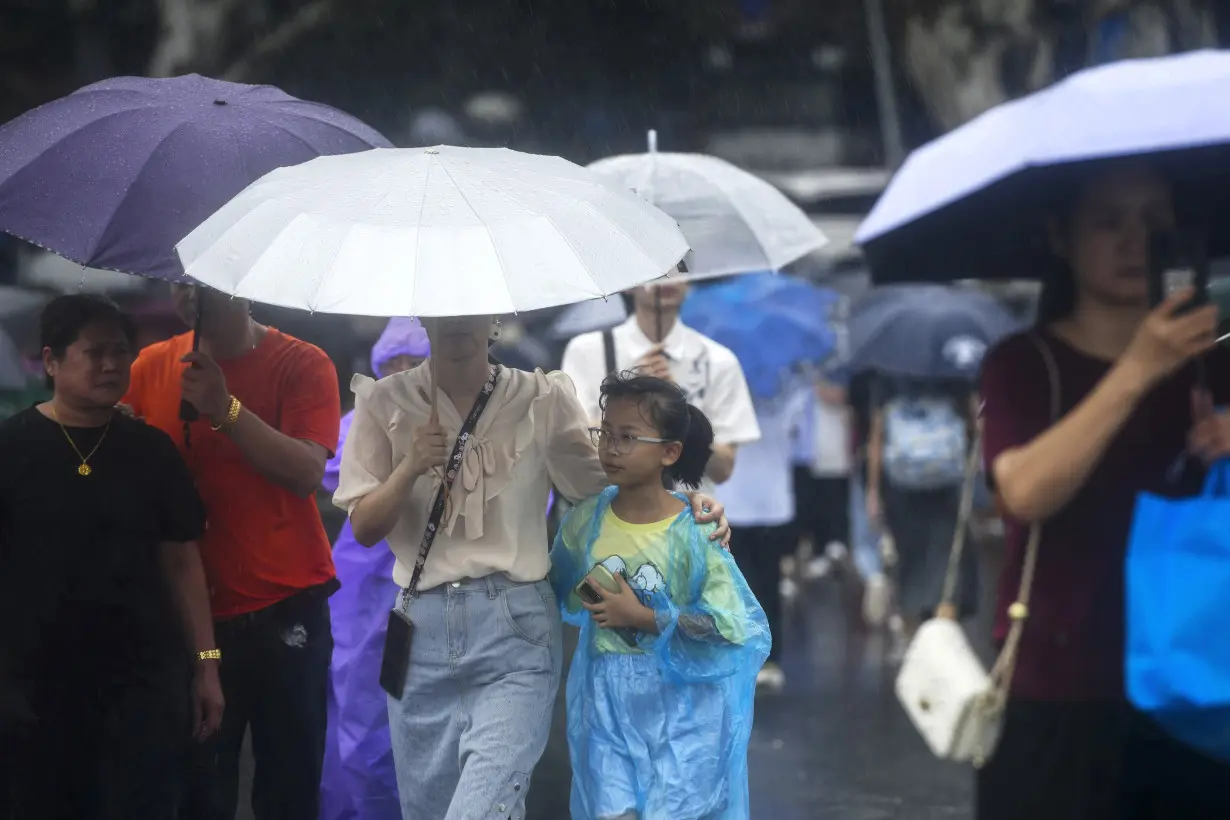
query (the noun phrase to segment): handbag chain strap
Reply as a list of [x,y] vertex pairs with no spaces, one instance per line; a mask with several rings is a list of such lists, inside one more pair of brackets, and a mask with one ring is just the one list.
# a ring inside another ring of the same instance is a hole
[[[1006,698],[1013,675],[1035,576],[1042,531],[1042,522],[1036,522],[1031,526],[1024,557],[1021,581],[1016,601],[1009,607],[1010,629],[1002,650],[990,673],[997,699]],[[941,599],[942,603],[950,606],[954,603],[961,559],[964,549],[981,456],[982,424],[980,419],[976,427],[976,432],[967,458],[956,528],[947,566]],[[1052,425],[1060,420],[1062,409],[1058,368],[1049,345],[1036,334],[1030,334],[1029,338],[1041,353],[1048,375],[1051,402],[1050,421]]]

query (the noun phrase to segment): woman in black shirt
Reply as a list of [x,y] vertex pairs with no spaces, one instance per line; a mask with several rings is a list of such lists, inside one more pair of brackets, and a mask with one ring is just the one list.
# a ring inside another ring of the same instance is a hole
[[193,734],[202,739],[217,728],[222,702],[206,584],[195,542],[204,530],[205,513],[190,476],[168,436],[115,410],[127,389],[136,333],[132,323],[110,302],[86,296],[66,296],[51,302],[42,316],[43,358],[54,398],[0,423],[0,576],[6,584],[0,599],[0,817],[148,820],[173,818],[181,756]]

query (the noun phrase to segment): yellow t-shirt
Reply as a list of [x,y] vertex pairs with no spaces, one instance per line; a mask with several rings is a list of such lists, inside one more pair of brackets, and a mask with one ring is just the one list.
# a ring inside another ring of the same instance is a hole
[[[635,524],[622,520],[608,507],[603,518],[599,534],[592,546],[593,563],[602,565],[613,575],[622,575],[644,604],[648,605],[650,595],[662,591],[678,605],[687,606],[689,573],[686,566],[671,566],[671,544],[668,532],[677,520],[677,516],[646,524]],[[735,608],[728,603],[735,598],[729,568],[721,558],[721,548],[714,545],[706,563],[707,579],[702,597],[709,600],[715,597],[725,604],[720,610],[731,611]],[[594,651],[602,653],[640,654],[642,649],[631,646],[615,631],[598,628],[595,632]],[[740,631],[719,616],[717,627],[729,640],[736,640]],[[573,612],[582,608],[574,590],[570,596],[568,609]],[[713,530],[713,524],[701,527],[707,534]]]

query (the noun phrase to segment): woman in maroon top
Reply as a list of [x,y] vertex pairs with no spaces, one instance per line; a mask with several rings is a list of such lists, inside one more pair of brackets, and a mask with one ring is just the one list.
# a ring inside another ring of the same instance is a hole
[[[1030,522],[1044,521],[1036,576],[999,750],[978,776],[978,820],[1101,820],[1230,818],[1230,770],[1170,740],[1128,705],[1124,689],[1124,563],[1134,500],[1141,491],[1181,496],[1199,491],[1202,463],[1230,453],[1230,423],[1211,408],[1230,399],[1230,355],[1214,347],[1216,312],[1212,307],[1181,315],[1175,310],[1190,293],[1178,294],[1150,313],[1147,293],[1148,238],[1150,231],[1173,227],[1174,212],[1167,182],[1144,165],[1117,162],[1100,169],[1071,200],[1070,210],[1049,226],[1052,247],[1064,264],[1047,285],[1035,335],[1054,355],[1060,383],[1061,419],[1053,424],[1046,362],[1032,339],[1022,334],[1004,341],[985,361],[982,382],[985,459],[1007,521],[1006,568],[999,587],[997,638],[1007,633],[1006,609],[1016,598]],[[1211,396],[1197,389],[1195,358],[1204,357]]]

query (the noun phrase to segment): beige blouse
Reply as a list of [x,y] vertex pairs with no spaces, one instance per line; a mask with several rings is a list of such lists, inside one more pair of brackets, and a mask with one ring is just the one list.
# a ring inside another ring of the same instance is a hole
[[[543,580],[549,568],[546,511],[551,484],[573,501],[599,493],[608,483],[588,433],[588,420],[568,376],[502,368],[497,386],[468,443],[451,494],[451,515],[435,538],[419,588],[502,572],[519,581]],[[334,503],[349,513],[364,496],[380,486],[411,449],[412,429],[427,422],[430,414],[430,370],[424,366],[377,381],[357,374],[351,382],[357,406],[344,451]],[[398,585],[408,587],[439,478],[429,474],[417,480],[387,541],[396,558],[393,578]],[[438,394],[440,423],[455,439],[464,420],[442,391]]]

